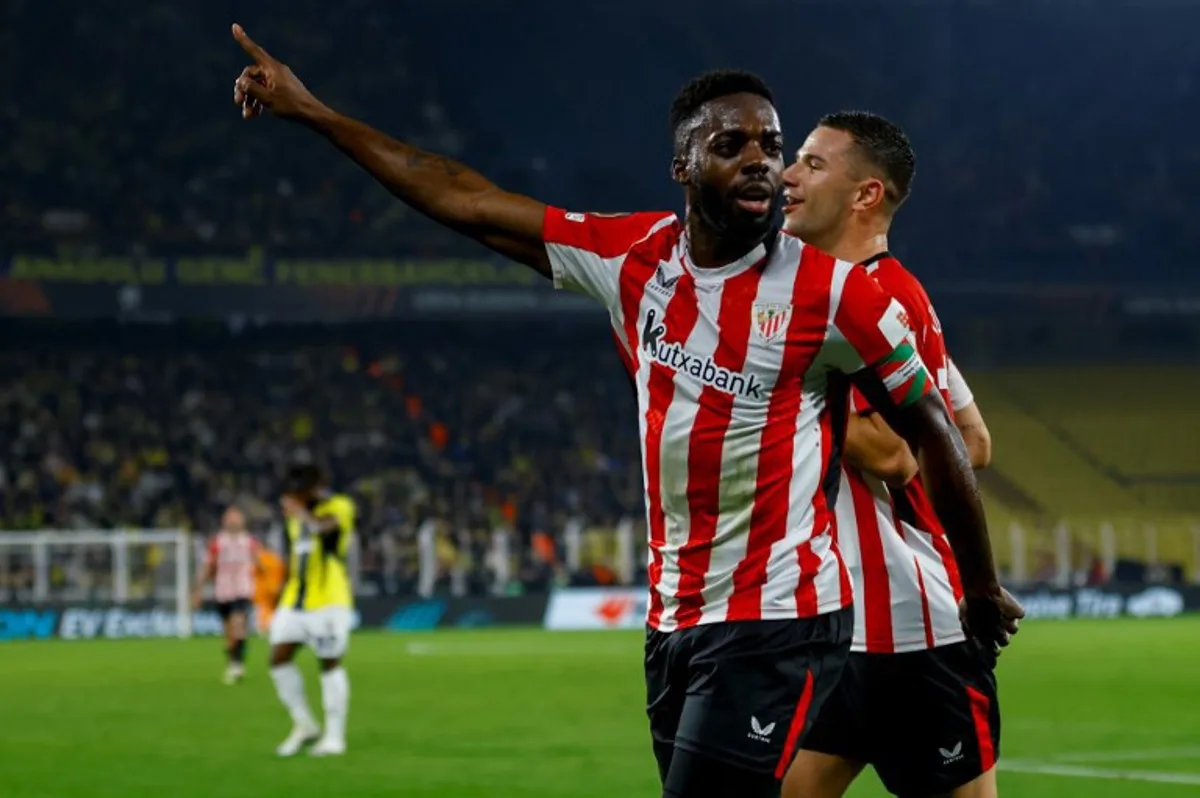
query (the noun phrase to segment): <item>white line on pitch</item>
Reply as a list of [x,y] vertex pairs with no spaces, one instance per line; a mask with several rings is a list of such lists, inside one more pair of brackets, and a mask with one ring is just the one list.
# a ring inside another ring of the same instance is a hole
[[998,765],[999,770],[1016,773],[1105,780],[1134,781],[1187,785],[1200,785],[1200,773],[1183,773],[1101,769],[1068,765],[1059,765],[1041,762],[1002,760]]
[[1116,751],[1095,751],[1057,755],[1052,758],[1057,762],[1078,763],[1116,761],[1145,761],[1179,759],[1193,759],[1200,758],[1200,748],[1168,748],[1152,750]]
[[1032,730],[1047,730],[1074,735],[1119,733],[1125,737],[1134,736],[1153,736],[1161,738],[1163,734],[1162,727],[1139,727],[1110,722],[1065,722],[1055,719],[1031,717],[1016,717],[1005,721],[1005,727]]

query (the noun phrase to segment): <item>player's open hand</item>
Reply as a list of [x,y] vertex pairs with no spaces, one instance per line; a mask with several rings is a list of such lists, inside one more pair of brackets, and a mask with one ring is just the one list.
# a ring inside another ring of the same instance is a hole
[[1019,629],[1019,622],[1025,615],[1025,609],[1005,588],[997,587],[982,594],[966,596],[960,605],[960,615],[966,630],[988,650],[998,655],[1001,649],[1007,646]]
[[282,118],[299,119],[308,117],[322,108],[321,104],[295,75],[289,67],[275,59],[249,37],[239,24],[233,24],[232,29],[233,36],[253,62],[243,70],[235,82],[233,101],[241,110],[243,118],[252,119],[268,111]]

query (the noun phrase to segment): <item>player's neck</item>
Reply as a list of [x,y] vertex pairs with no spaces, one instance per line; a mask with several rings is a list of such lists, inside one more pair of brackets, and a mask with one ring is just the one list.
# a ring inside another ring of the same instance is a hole
[[828,247],[814,244],[819,248],[838,259],[852,263],[861,263],[889,250],[887,231],[864,235],[851,233],[841,237],[838,241],[831,243]]
[[699,269],[720,268],[741,259],[765,241],[766,237],[755,240],[743,240],[733,239],[710,228],[700,219],[698,214],[689,214],[687,225],[687,252],[692,265]]

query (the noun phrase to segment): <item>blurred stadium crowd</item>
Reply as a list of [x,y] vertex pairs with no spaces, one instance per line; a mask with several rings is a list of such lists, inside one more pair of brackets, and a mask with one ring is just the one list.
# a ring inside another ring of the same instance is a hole
[[[422,146],[465,160],[505,186],[563,205],[609,210],[678,206],[677,194],[667,178],[666,110],[674,90],[693,73],[719,65],[751,65],[772,81],[793,147],[822,112],[861,105],[892,116],[909,130],[919,154],[918,183],[898,229],[924,276],[945,279],[1126,280],[1131,256],[1141,265],[1137,278],[1181,279],[1188,254],[1200,250],[1200,228],[1191,223],[1191,200],[1200,184],[1200,151],[1189,118],[1197,104],[1199,55],[1186,38],[1200,11],[1173,3],[1146,3],[1087,19],[1056,3],[871,4],[868,23],[841,4],[763,1],[739,13],[738,35],[722,38],[719,20],[729,9],[711,0],[690,2],[686,16],[630,0],[588,7],[532,0],[519,16],[471,2],[417,4],[402,11],[370,0],[347,0],[335,15],[317,0],[267,1],[241,21],[334,105]],[[110,251],[269,247],[320,255],[378,254],[427,256],[474,251],[465,241],[417,217],[305,133],[243,128],[227,103],[240,58],[228,36],[228,8],[207,4],[72,2],[70,11],[29,0],[12,0],[0,28],[0,133],[7,144],[0,152],[0,237],[10,249],[98,243]],[[19,67],[49,36],[63,42],[51,71]],[[887,53],[867,69],[849,54]]]
[[[614,582],[622,571],[613,532],[623,518],[640,526],[643,509],[634,396],[611,343],[598,324],[536,322],[468,324],[413,322],[330,329],[269,327],[234,335],[209,327],[145,333],[107,323],[28,337],[30,346],[0,354],[0,433],[9,444],[0,466],[0,530],[180,528],[207,535],[224,507],[235,502],[248,511],[254,530],[269,534],[278,518],[276,504],[284,465],[297,460],[318,461],[359,503],[360,569],[373,590],[408,593],[419,583],[421,529],[432,529],[437,588],[482,593],[500,589],[541,589],[555,582],[589,584]],[[1200,434],[1200,420],[1190,407],[1200,379],[1189,367],[1082,367],[968,372],[997,444],[992,468],[981,474],[998,560],[1007,573],[1024,557],[1029,578],[1051,581],[1061,572],[1063,551],[1052,535],[1060,520],[1071,524],[1070,569],[1092,582],[1119,571],[1139,581],[1159,562],[1181,579],[1200,572],[1200,501],[1194,442]],[[509,585],[497,585],[494,529],[510,530]],[[1110,390],[1124,384],[1172,384],[1180,389],[1167,397]],[[578,524],[583,548],[569,569],[565,531]],[[1114,560],[1101,568],[1104,524],[1113,528]],[[1015,540],[1013,523],[1035,534]]]
[[300,345],[292,333],[271,333],[255,344],[171,341],[170,345],[71,345],[0,354],[0,431],[10,447],[0,467],[0,529],[184,528],[207,534],[214,529],[223,507],[235,502],[247,509],[260,533],[273,524],[283,465],[304,459],[320,463],[333,475],[335,487],[359,499],[363,572],[386,576],[391,590],[410,588],[417,571],[417,529],[424,521],[436,518],[443,579],[453,567],[466,568],[472,590],[491,590],[486,561],[493,528],[508,527],[520,536],[514,550],[526,552],[524,581],[538,587],[549,579],[535,553],[553,555],[535,536],[561,530],[570,516],[612,527],[620,517],[642,513],[633,395],[604,336],[566,332],[528,349],[526,333],[497,341],[485,331],[441,332],[433,340],[416,328],[406,341],[380,345],[364,341]]

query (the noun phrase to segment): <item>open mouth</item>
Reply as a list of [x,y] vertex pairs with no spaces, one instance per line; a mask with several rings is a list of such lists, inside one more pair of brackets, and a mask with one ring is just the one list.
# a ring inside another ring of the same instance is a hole
[[785,194],[784,206],[783,210],[785,214],[789,213],[793,211],[803,204],[804,200],[800,198],[787,194]]
[[736,197],[737,204],[746,211],[756,215],[762,215],[767,213],[771,210],[772,190],[766,184],[753,184],[741,190]]

